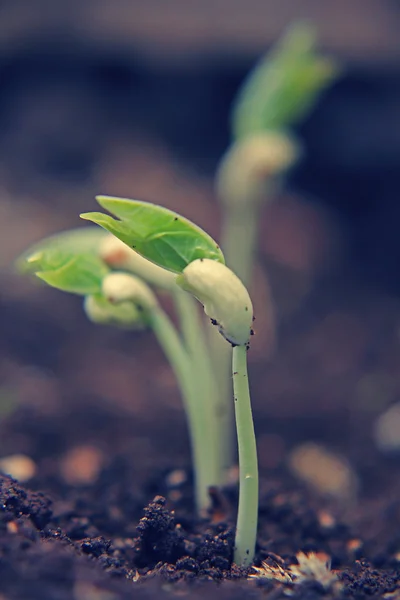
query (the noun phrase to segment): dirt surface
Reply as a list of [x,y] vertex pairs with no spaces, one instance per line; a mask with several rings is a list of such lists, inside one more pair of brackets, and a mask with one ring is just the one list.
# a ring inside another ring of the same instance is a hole
[[[234,523],[233,517],[236,494],[235,486],[226,489],[208,519],[193,519],[190,481],[185,471],[137,473],[126,456],[109,457],[108,467],[99,471],[95,482],[84,484],[82,473],[87,455],[87,446],[76,453],[75,485],[67,485],[65,465],[59,460],[52,478],[42,481],[40,476],[32,480],[29,487],[48,490],[44,492],[33,492],[8,477],[1,477],[0,591],[7,598],[79,599],[84,598],[141,598],[168,597],[175,594],[193,597],[260,598],[271,594],[275,597],[317,598],[323,595],[347,598],[387,597],[398,589],[400,582],[397,550],[399,537],[396,531],[398,504],[381,501],[380,511],[367,506],[350,509],[347,520],[354,525],[344,524],[333,505],[306,491],[303,486],[283,473],[263,479],[261,487],[260,522],[256,566],[263,560],[273,569],[275,579],[249,576],[258,574],[254,569],[242,570],[232,565]],[[328,585],[321,578],[317,581],[311,576],[299,583],[282,582],[282,573],[288,575],[300,551],[317,554],[322,561],[329,559],[333,568]],[[363,510],[369,513],[368,529],[372,529],[391,511],[390,535],[381,537],[369,548],[363,528],[357,525]],[[164,493],[165,497],[158,495],[144,508],[144,502],[155,490]],[[13,426],[20,432],[26,422],[15,418]],[[64,418],[63,431],[69,431],[68,424]],[[73,421],[83,417],[74,411]],[[78,470],[82,479],[77,486]]]
[[[248,579],[253,570],[243,571],[231,566],[237,492],[235,483],[216,496],[208,519],[194,519],[191,477],[184,426],[179,412],[164,407],[164,412],[154,413],[145,428],[145,415],[99,397],[63,397],[53,376],[17,370],[24,380],[26,399],[0,423],[3,455],[24,451],[34,463],[35,469],[24,486],[4,476],[1,480],[0,592],[7,598],[149,598],[187,595],[191,597],[232,598],[294,595],[299,598],[315,598],[324,595],[347,598],[392,597],[400,586],[398,565],[400,540],[399,462],[382,456],[376,449],[365,430],[353,420],[366,415],[353,407],[354,417],[346,425],[342,408],[333,412],[325,402],[325,412],[275,416],[272,409],[283,389],[282,384],[272,383],[292,352],[287,348],[275,358],[269,377],[260,377],[254,364],[255,385],[260,389],[261,381],[269,382],[272,403],[268,424],[259,407],[256,412],[261,469],[260,518],[256,565],[266,560],[275,579],[260,577]],[[316,553],[322,562],[329,560],[336,578],[326,586],[310,577],[301,583],[282,581],[282,572],[287,578],[299,552]],[[302,365],[297,369],[291,365],[292,384],[304,387]],[[303,350],[310,346],[314,336],[307,332],[301,343]],[[144,361],[151,344],[148,339],[140,344]],[[296,396],[303,413],[307,410],[306,396]],[[115,365],[108,363],[108,377],[115,377]],[[313,448],[299,442],[314,439]],[[325,358],[330,356],[325,337]],[[291,341],[300,343],[298,331]]]

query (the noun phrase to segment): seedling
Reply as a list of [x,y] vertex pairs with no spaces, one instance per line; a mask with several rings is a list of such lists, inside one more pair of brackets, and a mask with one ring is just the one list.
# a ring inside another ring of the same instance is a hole
[[178,274],[176,282],[181,288],[191,293],[203,304],[205,312],[222,335],[233,346],[232,368],[236,422],[238,442],[240,475],[239,482],[239,504],[234,561],[244,566],[251,564],[254,555],[257,525],[258,499],[258,473],[255,437],[251,409],[247,370],[247,351],[252,331],[253,313],[252,302],[246,289],[240,280],[224,263],[224,258],[218,245],[204,232],[185,219],[163,208],[141,202],[116,198],[98,197],[99,203],[115,215],[119,220],[102,213],[88,213],[80,216],[102,226],[145,257],[163,268]]
[[247,290],[237,276],[226,266],[208,259],[198,259],[188,265],[178,277],[177,282],[183,289],[190,292],[203,304],[205,313],[217,327],[219,332],[232,346],[232,369],[234,401],[239,459],[239,501],[234,559],[237,564],[248,566],[253,562],[257,528],[258,502],[258,472],[255,436],[252,415],[247,369],[247,352],[252,334],[253,306]]
[[266,56],[262,58],[251,72],[240,89],[234,102],[231,117],[231,144],[220,162],[216,180],[217,192],[224,208],[224,216],[221,243],[228,261],[234,268],[246,285],[250,283],[254,262],[258,230],[257,225],[261,205],[272,198],[284,176],[302,154],[301,145],[291,132],[292,127],[308,116],[322,93],[338,76],[338,67],[332,59],[320,55],[316,49],[316,35],[313,27],[303,22],[290,27]]
[[[292,132],[293,126],[306,118],[323,92],[338,76],[337,62],[318,53],[316,32],[312,26],[306,23],[293,24],[247,76],[234,101],[231,117],[231,142],[219,164],[216,175],[216,191],[222,207],[222,225],[220,238],[226,261],[248,288],[251,284],[257,256],[259,225],[262,209],[265,204],[273,201],[288,172],[303,153],[301,145]],[[233,452],[229,445],[232,417],[229,413],[231,390],[230,382],[228,377],[230,356],[214,335],[210,340],[213,363],[216,367],[217,384],[220,391],[220,401],[225,408],[225,445],[222,449],[224,463],[228,468],[233,462]],[[272,303],[264,309],[270,312],[269,322],[273,325],[275,320]]]
[[[160,279],[169,289],[171,285],[170,272],[174,280],[178,297],[188,291],[203,304],[205,312],[232,348],[232,369],[239,455],[240,478],[239,501],[234,561],[243,566],[251,565],[254,555],[257,525],[258,499],[258,468],[247,371],[247,352],[252,331],[253,307],[248,292],[237,276],[225,265],[222,252],[216,242],[202,230],[183,217],[167,209],[148,203],[118,198],[98,197],[99,204],[114,214],[118,220],[104,213],[85,213],[81,217],[100,225],[142,256],[138,263],[144,268],[143,258],[153,263],[149,269],[150,277],[157,281],[157,273],[164,273]],[[75,232],[51,238],[25,255],[25,267],[51,286],[85,296],[84,307],[88,316],[95,322],[115,324],[126,327],[151,327],[170,362],[182,389],[191,435],[196,478],[198,509],[207,506],[208,486],[221,484],[220,461],[216,439],[218,433],[214,419],[215,406],[210,406],[205,395],[200,396],[193,383],[193,368],[205,373],[206,357],[197,365],[191,348],[185,347],[178,333],[147,284],[128,272],[112,272],[99,255],[111,257],[112,252],[105,250],[104,238],[96,238],[94,245],[85,244],[85,236],[93,234],[82,229],[82,236]],[[133,261],[119,252],[119,262],[132,267]],[[206,347],[200,344],[201,352],[207,352]]]
[[[174,274],[150,262],[130,249],[116,238],[97,228],[92,227],[71,231],[46,239],[24,254],[19,261],[20,269],[31,272],[50,285],[59,289],[84,296],[84,309],[89,319],[97,323],[112,325],[127,329],[152,328],[173,369],[180,387],[186,410],[191,441],[195,479],[195,494],[197,511],[201,513],[207,510],[210,502],[208,488],[221,485],[220,461],[218,457],[217,442],[218,427],[216,421],[218,406],[213,400],[215,385],[211,395],[206,393],[210,388],[211,372],[206,371],[206,359],[196,361],[197,355],[191,352],[194,338],[199,340],[197,354],[201,348],[202,332],[196,311],[192,314],[192,299],[176,286]],[[177,301],[178,311],[184,323],[182,338],[159,304],[154,293],[143,280],[147,274],[150,282],[163,289],[172,292]],[[141,280],[131,272],[143,275]],[[117,269],[120,273],[111,272],[111,268]],[[211,237],[205,240],[210,243]]]

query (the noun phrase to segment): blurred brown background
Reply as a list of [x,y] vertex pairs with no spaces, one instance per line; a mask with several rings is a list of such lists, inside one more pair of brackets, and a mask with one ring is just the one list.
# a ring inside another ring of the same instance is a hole
[[[19,253],[42,236],[79,225],[78,213],[95,208],[94,195],[99,192],[147,199],[181,211],[218,236],[219,213],[211,181],[219,158],[229,142],[229,110],[234,94],[256,59],[297,19],[310,19],[319,31],[321,51],[338,58],[344,74],[323,97],[314,112],[296,131],[305,148],[304,158],[291,175],[283,196],[263,214],[258,284],[255,289],[260,308],[267,299],[262,273],[269,275],[278,321],[277,347],[272,358],[266,361],[271,343],[262,315],[252,360],[258,426],[266,456],[277,456],[265,467],[274,467],[284,456],[286,447],[303,440],[319,439],[357,457],[360,439],[372,440],[374,421],[400,393],[399,221],[400,147],[400,6],[396,0],[311,1],[269,0],[160,1],[85,0],[62,2],[3,0],[0,4],[0,254],[1,269],[0,338],[2,392],[40,416],[85,398],[89,405],[121,406],[137,419],[138,427],[147,422],[149,448],[157,431],[165,430],[165,421],[154,422],[155,411],[184,427],[174,381],[152,339],[95,327],[85,321],[79,299],[43,288],[15,275],[9,265]],[[3,452],[15,450],[15,433],[3,433]],[[90,433],[90,419],[82,421],[82,438]],[[58,447],[52,436],[47,451]],[[156,378],[148,360],[158,365]]]

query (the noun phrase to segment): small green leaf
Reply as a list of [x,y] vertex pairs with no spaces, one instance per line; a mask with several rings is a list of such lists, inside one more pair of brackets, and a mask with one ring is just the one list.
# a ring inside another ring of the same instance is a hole
[[222,252],[216,242],[200,228],[187,219],[168,209],[150,203],[134,200],[104,196],[97,196],[100,205],[118,218],[118,220],[109,215],[97,212],[81,214],[81,218],[94,222],[113,234],[130,247],[152,262],[170,271],[180,274],[188,264],[199,258],[207,258],[224,263],[224,258]]
[[28,264],[36,276],[51,286],[64,291],[82,295],[97,294],[101,292],[101,285],[104,278],[109,272],[108,268],[95,254],[77,254],[72,251],[50,247],[37,252],[27,259]]
[[98,249],[106,233],[94,227],[86,227],[67,231],[45,238],[26,251],[16,262],[16,266],[21,272],[34,274],[49,285],[67,292],[86,295],[99,293],[101,289],[101,284],[104,277],[109,273],[109,269],[98,256]]
[[99,228],[89,226],[65,231],[48,237],[35,244],[26,250],[16,261],[16,269],[23,273],[32,271],[33,264],[32,261],[28,262],[28,258],[39,252],[49,248],[67,251],[76,254],[81,253],[85,254],[88,253],[96,255],[101,242],[107,234]]
[[283,37],[252,71],[239,92],[233,109],[232,120],[233,135],[238,139],[266,130],[275,130],[289,127],[305,118],[317,101],[322,91],[336,79],[339,69],[333,60],[323,57],[316,52],[316,36],[313,28],[302,22],[291,27]]

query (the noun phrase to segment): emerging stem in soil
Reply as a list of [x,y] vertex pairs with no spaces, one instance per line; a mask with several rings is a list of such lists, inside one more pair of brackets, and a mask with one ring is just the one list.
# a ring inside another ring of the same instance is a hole
[[258,511],[258,466],[255,435],[251,407],[247,367],[247,346],[241,345],[233,348],[232,363],[234,399],[239,459],[239,501],[236,532],[234,555],[234,562],[241,566],[246,567],[252,564],[254,557],[257,531]]
[[193,375],[194,363],[174,325],[158,303],[156,297],[147,285],[135,276],[125,273],[114,272],[105,277],[102,284],[102,292],[109,302],[117,304],[129,301],[135,304],[144,314],[171,366],[178,381],[186,411],[192,451],[195,480],[195,495],[197,512],[202,513],[209,507],[210,500],[208,491],[210,487],[219,486],[218,475],[218,463],[215,459],[216,448],[215,443],[216,438],[209,433],[210,418],[208,413],[199,398],[198,381]]
[[196,300],[177,286],[173,293],[177,313],[179,317],[184,345],[191,361],[192,377],[192,382],[196,389],[198,396],[198,410],[204,413],[204,417],[207,421],[207,442],[210,452],[212,452],[210,470],[214,473],[215,481],[213,485],[220,487],[224,484],[223,468],[226,451],[226,439],[223,435],[226,429],[224,408],[216,382],[213,363],[210,358],[210,352],[204,332],[204,324],[199,313]]
[[197,511],[201,514],[209,507],[210,499],[208,491],[210,487],[220,485],[219,465],[215,460],[215,444],[216,436],[210,436],[210,423],[209,412],[202,404],[196,380],[193,376],[193,363],[190,356],[185,349],[179,336],[173,324],[161,308],[157,307],[152,313],[150,319],[153,331],[173,370],[181,389],[187,417],[191,443],[195,481],[195,498]]

